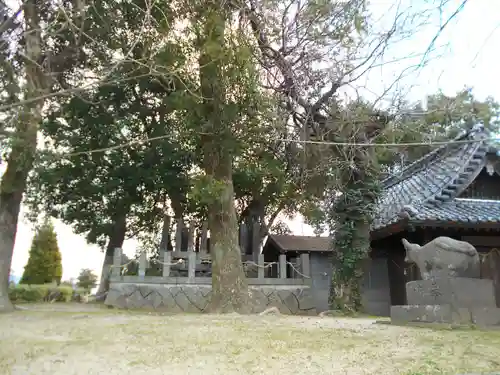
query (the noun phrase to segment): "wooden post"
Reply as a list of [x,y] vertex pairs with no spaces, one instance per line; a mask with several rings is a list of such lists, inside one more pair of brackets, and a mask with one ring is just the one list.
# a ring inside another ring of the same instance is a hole
[[298,271],[301,273],[302,273],[301,268],[302,270],[302,263],[301,261],[302,257],[300,256],[296,258],[295,264],[296,270],[294,268],[293,273],[293,278],[302,278],[302,276],[296,272]]
[[183,220],[182,218],[178,218],[177,221],[176,233],[175,242],[176,240],[175,247],[175,251],[177,252],[181,251],[182,239],[183,224]]
[[202,226],[201,240],[200,243],[200,253],[208,253],[209,251],[207,244],[208,245],[207,237],[208,239],[208,222],[205,221]]
[[147,266],[147,256],[145,251],[142,251],[139,258],[139,269],[138,273],[139,277],[140,280],[144,280]]
[[287,265],[286,254],[280,254],[279,257],[279,278],[284,279],[288,278],[287,277]]
[[239,227],[239,243],[240,249],[242,254],[247,254],[248,248],[248,244],[247,237],[248,239],[247,232],[247,227],[245,223],[241,223]]
[[258,259],[258,279],[262,279],[265,278],[265,265],[264,256],[263,254],[259,254]]
[[194,252],[194,240],[195,228],[193,224],[192,223],[189,227],[188,234],[188,240],[187,247],[187,251],[192,252]]
[[308,278],[311,276],[310,267],[310,263],[309,254],[307,253],[302,253],[300,257],[301,267],[301,272],[304,276]]
[[193,252],[189,252],[188,255],[188,277],[189,279],[193,279],[195,278],[196,264],[197,253]]
[[258,256],[260,252],[260,225],[257,221],[253,223],[252,232],[252,253],[253,257],[252,258],[254,262],[258,260]]
[[172,256],[171,258],[172,253],[168,251],[164,251],[163,255],[163,267],[162,276],[165,277],[169,277],[170,275],[170,266],[172,258]]
[[122,249],[120,248],[115,248],[114,252],[113,261],[113,267],[111,271],[111,275],[114,277],[120,277],[121,275],[121,271],[122,263],[121,265],[122,257]]

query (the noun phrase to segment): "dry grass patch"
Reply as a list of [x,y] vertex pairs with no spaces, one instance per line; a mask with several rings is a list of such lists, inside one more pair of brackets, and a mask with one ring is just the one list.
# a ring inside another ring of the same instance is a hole
[[372,324],[373,320],[365,319],[270,316],[162,315],[98,310],[81,313],[74,312],[22,311],[0,317],[0,374],[77,375],[98,374],[205,374],[263,374],[282,373],[305,374],[400,374],[411,375],[472,373],[500,370],[500,332],[437,330]]

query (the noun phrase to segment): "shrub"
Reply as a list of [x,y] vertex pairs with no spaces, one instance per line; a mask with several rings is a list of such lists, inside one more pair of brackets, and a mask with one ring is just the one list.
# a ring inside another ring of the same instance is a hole
[[20,284],[9,286],[9,297],[12,302],[42,302],[46,301],[69,302],[73,299],[73,289],[67,286],[39,285],[33,285]]

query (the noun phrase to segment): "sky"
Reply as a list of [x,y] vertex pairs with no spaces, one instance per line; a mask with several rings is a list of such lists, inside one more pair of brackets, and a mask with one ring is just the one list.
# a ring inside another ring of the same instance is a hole
[[[475,95],[481,100],[490,95],[500,102],[500,77],[498,65],[500,58],[500,1],[486,0],[469,0],[462,11],[440,36],[435,45],[445,45],[440,57],[432,59],[431,63],[404,78],[403,85],[408,88],[407,98],[412,101],[423,100],[425,96],[441,90],[446,94],[451,95],[466,86],[472,87]],[[103,260],[103,254],[97,246],[88,245],[83,237],[74,234],[71,228],[59,222],[54,222],[63,263],[63,281],[76,277],[82,268],[92,268],[99,276]],[[404,56],[424,52],[439,28],[439,16],[437,12],[432,19],[431,25],[420,30],[413,36],[397,46],[396,50],[391,52],[396,56]],[[31,226],[22,216],[19,224],[12,266],[13,275],[21,276],[26,263],[33,234]],[[415,65],[416,59],[396,64],[390,64],[379,69],[374,69],[369,75],[365,83],[370,92],[381,93],[403,69]],[[392,0],[373,0],[371,7],[382,18],[394,9]],[[313,229],[304,223],[298,218],[288,223],[291,230],[298,235],[313,235]],[[401,0],[402,5],[420,8],[429,7],[430,0]],[[124,245],[124,252],[128,255],[134,255],[137,244],[134,240],[128,240]],[[441,18],[446,18],[458,5],[460,1],[450,0]],[[0,174],[4,171],[0,165]]]

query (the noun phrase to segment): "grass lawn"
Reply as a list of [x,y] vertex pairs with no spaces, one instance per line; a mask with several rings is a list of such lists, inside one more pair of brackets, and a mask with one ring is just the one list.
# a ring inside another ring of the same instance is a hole
[[273,316],[160,315],[102,309],[90,309],[86,312],[64,311],[51,311],[48,307],[45,311],[22,311],[0,315],[0,374],[66,375],[117,374],[153,375],[196,374],[204,375],[219,374],[321,374],[399,374],[410,375],[483,373],[500,371],[500,331],[484,332],[477,330],[445,330],[372,324],[374,320],[366,319]]

